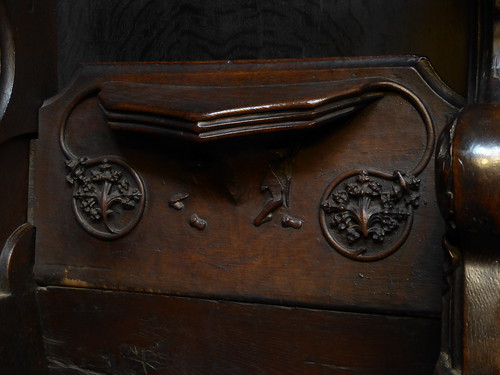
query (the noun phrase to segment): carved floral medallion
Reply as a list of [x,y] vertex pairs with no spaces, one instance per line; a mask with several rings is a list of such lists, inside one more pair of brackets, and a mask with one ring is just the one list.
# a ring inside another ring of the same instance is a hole
[[343,255],[353,259],[364,261],[371,261],[383,258],[391,254],[399,248],[406,239],[410,231],[413,219],[413,211],[419,204],[419,188],[420,180],[409,174],[403,175],[399,172],[395,172],[392,180],[381,176],[376,172],[354,170],[340,176],[327,187],[321,202],[320,219],[322,230],[328,241],[335,249]]
[[114,239],[123,236],[131,231],[139,221],[144,209],[144,189],[142,181],[136,172],[122,160],[115,157],[91,159],[84,158],[68,160],[65,164],[69,170],[66,180],[73,188],[73,209],[78,222],[91,234],[101,239]]

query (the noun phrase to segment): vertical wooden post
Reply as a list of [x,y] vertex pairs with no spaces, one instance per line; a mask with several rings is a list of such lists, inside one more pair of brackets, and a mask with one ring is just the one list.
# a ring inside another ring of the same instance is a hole
[[449,125],[441,136],[437,156],[437,191],[442,213],[448,224],[448,231],[445,241],[445,247],[448,254],[447,285],[444,301],[442,352],[437,368],[438,374],[495,375],[500,373],[500,106],[500,72],[500,19],[498,11],[500,2],[480,1],[478,5],[478,30],[477,51],[471,60],[473,65],[471,71],[469,103],[462,111],[455,122]]

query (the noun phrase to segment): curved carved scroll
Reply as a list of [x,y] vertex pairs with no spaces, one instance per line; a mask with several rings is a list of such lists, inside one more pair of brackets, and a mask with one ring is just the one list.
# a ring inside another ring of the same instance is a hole
[[[367,90],[376,83],[377,79],[364,79],[287,84],[257,84],[245,87],[229,87],[223,86],[196,87],[150,83],[106,82],[89,88],[73,100],[73,107],[66,110],[66,115],[60,129],[59,145],[67,159],[66,165],[69,170],[67,182],[74,187],[73,198],[73,210],[80,225],[91,234],[102,239],[114,239],[129,233],[138,222],[144,209],[145,190],[140,177],[125,161],[113,156],[91,159],[74,154],[66,142],[66,122],[72,110],[85,97],[96,96],[110,128],[168,135],[195,141],[215,141],[225,138],[275,132],[314,128],[358,111],[384,95],[374,90]],[[255,226],[268,220],[273,210],[286,203],[287,192],[279,192],[264,208],[254,221]],[[301,219],[283,217],[282,227],[300,229],[302,225]],[[191,225],[203,230],[206,224],[195,225],[198,221],[192,220]],[[269,189],[272,195],[273,186],[262,188]]]
[[95,87],[89,91],[82,92],[71,107],[67,109],[59,130],[59,143],[66,160],[66,167],[68,171],[66,178],[67,183],[73,187],[73,197],[72,206],[75,217],[79,224],[90,234],[100,239],[107,240],[113,240],[125,236],[137,225],[141,218],[145,207],[145,198],[146,194],[143,181],[139,175],[126,161],[119,157],[110,155],[94,158],[76,155],[67,144],[66,135],[66,129],[68,118],[73,109],[88,95],[96,92]]
[[[315,128],[347,115],[355,113],[384,96],[384,92],[396,92],[408,100],[417,110],[424,121],[427,137],[427,144],[423,156],[415,168],[409,173],[352,170],[334,180],[326,190],[322,201],[320,218],[323,232],[331,245],[342,254],[357,260],[375,260],[397,251],[408,235],[411,227],[414,207],[418,204],[418,180],[415,176],[421,173],[430,160],[434,145],[434,125],[425,106],[414,93],[396,82],[370,77],[347,80],[281,84],[256,84],[245,86],[185,86],[154,83],[120,82],[103,82],[80,93],[80,100],[89,95],[96,96],[109,126],[113,129],[121,129],[174,136],[197,142],[215,141],[226,138]],[[69,109],[60,131],[60,145],[68,161],[69,174],[67,180],[74,187],[73,208],[77,220],[90,233],[101,239],[117,238],[129,232],[138,222],[143,212],[145,192],[141,179],[123,160],[112,156],[89,159],[73,154],[67,145],[65,131]],[[271,169],[273,178],[263,183],[263,190],[269,191],[271,197],[254,221],[256,226],[270,220],[272,213],[279,207],[288,205],[289,173],[279,173],[285,166]],[[282,227],[300,229],[302,225],[301,219],[283,218]]]
[[361,170],[357,169],[348,171],[339,176],[328,185],[321,200],[320,217],[321,228],[328,242],[341,254],[352,259],[362,261],[375,261],[386,257],[392,254],[401,247],[409,235],[413,221],[413,210],[418,207],[420,197],[419,192],[420,181],[417,177],[424,169],[430,161],[435,141],[435,134],[433,122],[427,109],[417,96],[407,89],[391,82],[380,82],[375,84],[373,89],[388,89],[397,92],[407,99],[418,111],[425,125],[427,144],[422,158],[413,170],[404,174],[398,170],[391,174],[374,170]]
[[140,177],[128,164],[119,158],[113,157],[90,159],[84,157],[77,160],[68,160],[66,165],[70,172],[66,178],[67,182],[74,187],[73,198],[73,210],[78,221],[88,232],[102,239],[112,239],[121,237],[130,232],[140,219],[144,208],[144,187]]
[[500,121],[500,104],[484,103],[466,105],[454,122],[444,129],[439,140],[436,156],[436,186],[438,202],[443,216],[447,222],[448,229],[444,244],[449,264],[447,275],[450,291],[443,299],[443,309],[446,313],[443,320],[442,350],[436,373],[443,374],[497,374],[500,367],[500,360],[497,349],[500,343],[500,325],[498,320],[500,308],[500,268],[499,257],[500,225],[500,129],[497,125]]

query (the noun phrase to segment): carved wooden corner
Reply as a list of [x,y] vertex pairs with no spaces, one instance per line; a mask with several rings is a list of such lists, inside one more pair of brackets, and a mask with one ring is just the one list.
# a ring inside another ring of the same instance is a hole
[[437,181],[438,195],[442,211],[447,221],[449,229],[444,244],[448,255],[447,284],[444,307],[445,313],[443,339],[443,349],[438,369],[439,374],[472,374],[491,375],[500,373],[500,167],[500,104],[474,104],[466,107],[460,114],[457,120],[444,131],[441,137],[437,157]]

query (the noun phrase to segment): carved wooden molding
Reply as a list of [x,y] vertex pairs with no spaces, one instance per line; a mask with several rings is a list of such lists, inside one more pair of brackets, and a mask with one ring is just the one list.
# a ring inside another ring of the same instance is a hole
[[[424,156],[411,173],[418,175],[429,162],[434,145],[434,126],[426,107],[414,93],[398,83],[375,78],[280,85],[271,84],[240,87],[213,86],[201,87],[109,82],[94,90],[110,128],[168,135],[196,141],[216,141],[224,138],[313,128],[356,112],[371,102],[384,96],[382,91],[393,91],[399,93],[413,104],[424,121],[427,137]],[[345,173],[328,187],[323,200],[320,218],[322,230],[330,244],[342,254],[354,259],[366,261],[380,259],[393,253],[402,245],[410,232],[413,215],[412,207],[417,207],[417,181],[411,174],[404,178],[400,172],[391,175],[378,171],[369,173],[379,178],[396,180],[397,184],[384,191],[376,191],[382,201],[375,205],[374,194],[370,199],[363,193],[357,208],[341,206],[356,193],[345,191],[345,202],[341,202],[337,185],[357,173],[359,178],[365,177],[368,184],[378,184],[367,173],[355,170]],[[74,188],[73,210],[78,221],[88,232],[102,239],[114,239],[129,233],[138,222],[144,209],[145,191],[141,179],[125,162],[114,157],[90,159],[76,156],[67,146],[65,121],[61,127],[60,144],[66,157],[69,172],[67,180]],[[269,166],[277,182],[275,192],[272,181],[263,184],[263,190],[269,190],[271,197],[254,221],[256,226],[270,220],[273,212],[283,205],[287,206],[291,177],[280,172],[290,156],[274,166]],[[282,227],[300,229],[304,221],[287,215],[282,219]],[[206,221],[192,217],[189,224],[199,229],[206,228]],[[372,239],[375,245],[362,239],[363,245],[353,249],[352,245],[362,237]]]
[[277,131],[294,130],[313,128],[354,112],[381,97],[379,93],[367,91],[364,86],[369,84],[369,80],[352,80],[352,81],[309,83],[278,85],[273,84],[236,87],[215,86],[205,87],[176,86],[153,84],[119,83],[110,83],[105,85],[98,95],[109,126],[116,129],[162,134],[199,141],[216,140],[224,138]]

